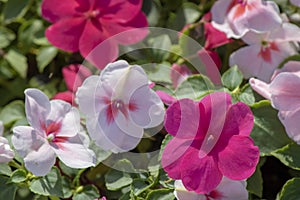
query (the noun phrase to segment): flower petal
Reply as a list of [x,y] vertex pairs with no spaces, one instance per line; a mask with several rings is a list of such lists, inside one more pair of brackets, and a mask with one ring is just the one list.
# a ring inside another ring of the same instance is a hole
[[43,138],[39,135],[36,132],[32,127],[26,126],[18,126],[13,128],[13,133],[14,133],[12,137],[12,143],[15,149],[18,153],[20,156],[24,158],[26,155],[32,151],[37,151],[40,146],[45,142],[44,138]]
[[45,124],[47,124],[47,125],[52,122],[56,122],[58,123],[62,121],[66,114],[70,111],[71,107],[72,106],[68,103],[64,101],[60,100],[52,100],[50,101],[51,107],[51,111],[47,117],[47,120]]
[[82,17],[76,17],[74,18],[65,18],[59,21],[47,28],[45,34],[49,42],[53,45],[61,49],[66,51],[75,52],[79,50],[79,44],[80,38],[85,26],[86,22],[86,20]]
[[[243,47],[234,52],[230,55],[230,66],[238,65],[239,68],[243,74],[245,79],[247,79],[254,76],[254,77],[259,75],[261,70],[263,61],[259,55],[261,46],[259,45],[253,45],[249,46]],[[272,74],[272,72],[269,73]],[[266,76],[265,79],[267,79]]]
[[43,0],[41,7],[42,16],[47,20],[53,23],[57,22],[59,20],[68,17],[73,17],[80,14],[77,10],[80,5],[76,0],[66,0],[62,1],[58,0]]
[[102,20],[103,25],[105,29],[109,34],[112,38],[112,39],[117,41],[119,43],[125,45],[133,44],[138,42],[144,39],[148,33],[149,32],[147,27],[148,25],[147,19],[145,15],[141,12],[139,12],[136,17],[132,19],[132,20],[125,23],[116,23],[109,20]]
[[14,152],[10,147],[7,139],[3,137],[0,136],[0,163],[6,163],[10,161],[14,158]]
[[72,168],[85,168],[90,167],[95,165],[96,158],[94,152],[87,148],[83,143],[79,135],[77,135],[63,142],[58,142],[54,144],[51,144],[52,147],[59,159],[66,165]]
[[143,1],[141,0],[126,0],[128,1],[120,0],[113,0],[115,1],[110,1],[109,4],[106,9],[101,12],[104,12],[104,17],[107,18],[114,20],[116,20],[121,23],[125,23],[131,20],[135,17],[137,16],[140,11],[142,4]]
[[134,123],[144,128],[149,128],[157,126],[163,122],[165,113],[164,106],[158,95],[153,91],[146,85],[144,86],[139,88],[135,91],[133,93],[131,97],[129,102],[129,106],[132,105],[134,106],[132,110],[129,113]]
[[203,194],[198,194],[192,191],[187,191],[183,184],[181,180],[175,180],[174,187],[175,187],[174,194],[177,200],[207,200],[207,197]]
[[[78,102],[80,111],[84,114],[90,116],[96,116],[106,105],[107,104],[103,103],[101,99],[104,97],[111,96],[111,91],[105,90],[107,89],[103,86],[102,88],[101,83],[99,76],[94,75],[87,78],[84,82],[81,87],[78,88],[76,95]],[[110,89],[108,86],[107,88]]]
[[[113,38],[109,38],[109,36],[107,32],[102,28],[103,24],[99,24],[99,22],[94,20],[91,20],[87,21],[79,41],[79,49],[82,56],[90,62],[100,69],[102,69],[109,63],[113,62],[118,56],[118,48],[117,44]],[[101,56],[101,59],[99,59],[99,56]]]
[[69,91],[76,92],[79,86],[81,86],[84,80],[88,77],[92,75],[91,71],[89,69],[82,65],[76,64],[71,64],[73,65],[69,65],[63,68],[62,71],[66,85]]
[[78,111],[75,107],[72,107],[69,112],[65,115],[63,121],[62,121],[60,130],[57,134],[56,136],[65,137],[72,137],[79,133],[80,129],[80,115]]
[[220,136],[223,135],[223,129],[227,130],[226,129],[226,117],[229,107],[231,104],[231,97],[229,94],[222,92],[216,92],[206,96],[201,100],[199,104],[200,112],[200,126],[205,134],[203,140],[201,147],[199,150],[199,156],[204,157],[208,155],[212,151],[219,140]]
[[160,98],[163,102],[165,104],[169,106],[175,102],[176,102],[176,98],[175,98],[172,96],[163,91],[157,90],[156,89],[156,93]]
[[223,151],[219,153],[219,160],[218,164],[220,169],[224,176],[234,180],[241,180],[245,179],[249,177],[253,174],[256,169],[256,166],[259,160],[259,151],[258,147],[253,145],[253,140],[246,136],[242,136],[234,135],[229,141],[228,145]]
[[167,110],[166,112],[164,125],[168,133],[179,138],[187,138],[191,139],[196,137],[198,132],[199,126],[199,122],[200,118],[198,105],[193,101],[189,99],[182,99],[178,101],[177,101],[170,106]]
[[71,104],[74,105],[75,101],[74,103],[74,98],[75,98],[72,92],[68,91],[64,91],[66,92],[60,92],[56,94],[51,98],[53,99],[62,100]]
[[99,114],[98,118],[94,119],[90,118],[87,119],[87,125],[88,133],[90,134],[91,138],[95,140],[97,145],[98,145],[105,150],[109,150],[115,153],[126,152],[135,148],[141,139],[143,134],[143,128],[134,125],[132,122],[128,121],[122,113],[118,113],[117,116],[114,116],[114,121],[108,123],[107,116],[107,112],[105,108]]
[[163,151],[162,158],[162,165],[164,169],[172,179],[181,179],[181,175],[182,169],[180,164],[182,161],[182,159],[185,154],[191,146],[193,141],[188,139],[180,139],[176,137],[174,138],[168,142]]
[[259,80],[260,79],[250,78],[249,82],[251,87],[252,87],[252,89],[256,91],[258,93],[265,98],[269,100],[271,100],[271,92],[269,86],[270,85],[264,82]]
[[43,132],[43,128],[42,125],[44,125],[47,116],[50,112],[51,107],[50,104],[48,97],[38,89],[26,89],[24,93],[25,93],[25,107],[27,120],[30,125],[35,129],[36,129],[41,133]]
[[245,180],[239,181],[231,180],[225,177],[224,176],[221,182],[216,189],[222,196],[222,200],[235,200],[233,199],[240,200],[248,200],[248,192],[246,188],[246,182]]
[[187,190],[191,190],[201,194],[208,193],[218,186],[222,178],[222,175],[218,168],[215,158],[211,156],[206,156],[200,159],[198,150],[191,148],[185,155],[182,159],[180,166],[182,170],[181,178],[183,183]]
[[299,132],[300,124],[299,126],[300,113],[299,106],[298,109],[290,111],[291,112],[279,112],[278,116],[280,120],[284,126],[287,133],[290,138],[294,140],[297,144],[300,144],[300,137]]
[[276,76],[274,80],[271,82],[270,86],[270,90],[272,94],[271,98],[273,106],[277,109],[283,111],[293,111],[299,108],[300,104],[299,99],[300,101],[300,90],[299,86],[300,82],[300,77],[293,73],[283,72]]
[[39,149],[37,149],[37,151],[30,151],[24,159],[25,167],[36,176],[45,176],[51,169],[55,162],[56,158],[54,151],[53,151],[48,143],[43,143],[45,144],[41,145]]

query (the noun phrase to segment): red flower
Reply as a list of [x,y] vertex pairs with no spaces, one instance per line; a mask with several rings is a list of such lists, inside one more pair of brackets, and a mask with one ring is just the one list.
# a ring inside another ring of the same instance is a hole
[[[42,16],[49,21],[53,23],[46,31],[46,36],[51,44],[63,50],[73,52],[79,51],[81,55],[94,64],[99,68],[104,68],[106,64],[115,60],[118,56],[118,44],[122,44],[126,45],[135,43],[144,38],[147,33],[147,29],[135,29],[148,26],[146,17],[141,11],[142,0],[56,0],[43,0],[42,5]],[[103,43],[102,42],[111,37],[123,32],[126,32]],[[93,55],[89,55],[100,43],[102,48],[97,48]]]
[[78,87],[80,87],[85,79],[90,76],[92,75],[92,74],[89,69],[85,67],[82,65],[77,64],[73,64],[71,65],[65,66],[62,70],[62,71],[66,84],[68,90],[64,92],[57,93],[53,98],[54,99],[60,99],[70,103],[73,105],[77,104],[74,102],[75,96],[76,90],[77,92]]

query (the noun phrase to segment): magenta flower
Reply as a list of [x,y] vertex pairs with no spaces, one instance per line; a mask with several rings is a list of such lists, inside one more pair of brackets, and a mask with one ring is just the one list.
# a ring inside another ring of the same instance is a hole
[[38,89],[25,89],[25,106],[27,119],[30,126],[18,126],[13,129],[12,143],[19,155],[24,158],[25,167],[36,176],[44,176],[50,171],[55,162],[57,156],[63,163],[72,168],[85,168],[95,165],[95,156],[94,152],[88,149],[89,142],[85,134],[80,132],[80,116],[78,110],[70,105],[70,104],[60,100],[55,100],[49,101],[48,97]]
[[[126,45],[135,43],[144,38],[147,33],[147,29],[135,29],[148,26],[146,17],[141,11],[142,0],[112,0],[108,1],[102,0],[93,0],[89,1],[81,0],[66,0],[62,1],[58,0],[43,0],[42,5],[42,16],[50,22],[53,23],[46,31],[46,36],[51,44],[66,51],[74,52],[79,51],[83,57],[92,62],[99,68],[103,68],[106,64],[115,60],[118,56],[118,44],[122,44]],[[95,47],[102,43],[103,47],[98,49],[90,56],[88,56]],[[106,40],[119,33],[123,33],[119,37],[117,36],[107,42],[101,43]]]
[[282,22],[279,13],[278,7],[275,2],[270,1],[256,0],[218,0],[213,6],[211,10],[212,16],[212,25],[219,30],[225,33],[228,38],[240,38],[249,31],[260,32],[260,33],[270,31],[273,29],[278,27]]
[[271,101],[272,105],[275,109],[279,110],[278,116],[280,120],[284,126],[288,136],[300,145],[300,136],[299,132],[300,128],[299,122],[300,118],[300,99],[299,95],[300,91],[300,62],[294,61],[290,61],[285,64],[283,68],[275,72],[271,82],[269,84],[257,79],[251,78],[249,81],[252,88],[257,92],[267,99]]
[[76,105],[75,101],[75,95],[79,86],[81,86],[84,80],[88,77],[92,75],[91,71],[89,69],[82,65],[76,64],[70,64],[72,65],[65,66],[62,70],[62,72],[68,91],[58,93],[52,98],[55,99],[60,99],[65,101],[73,105]]
[[164,169],[172,179],[181,179],[187,190],[202,194],[208,193],[218,186],[221,181],[223,176],[233,180],[242,180],[251,176],[254,172],[259,159],[259,149],[254,145],[252,140],[249,136],[253,126],[253,116],[251,111],[248,106],[240,102],[232,105],[230,95],[222,92],[218,92],[207,95],[199,102],[195,102],[189,99],[182,99],[172,104],[166,111],[165,123],[165,127],[169,134],[175,136],[165,147],[162,157],[162,164]]
[[230,66],[237,65],[242,72],[245,78],[256,77],[261,80],[269,82],[272,75],[281,62],[288,57],[292,55],[297,54],[297,49],[293,42],[300,41],[300,36],[298,33],[300,32],[300,28],[294,24],[288,23],[283,23],[279,28],[268,33],[258,34],[253,32],[249,32],[241,39],[250,46],[243,47],[232,53],[230,57]]
[[246,188],[246,180],[238,181],[231,180],[225,177],[223,177],[223,178],[219,185],[213,190],[208,193],[202,194],[198,194],[194,192],[186,190],[181,180],[176,180],[174,184],[175,187],[174,194],[176,196],[177,200],[248,200],[248,192]]
[[4,129],[3,123],[4,122],[0,121],[0,163],[6,163],[10,161],[14,158],[14,153],[9,144],[7,139],[4,137],[2,137]]
[[165,113],[163,103],[155,92],[150,89],[148,78],[143,69],[137,65],[130,65],[125,61],[121,60],[110,64],[101,72],[100,76],[92,76],[86,79],[83,84],[78,90],[76,96],[78,100],[80,110],[86,115],[86,125],[91,138],[95,140],[96,144],[105,150],[109,150],[115,153],[122,152],[126,152],[136,147],[143,136],[144,128],[154,127],[160,125],[163,121]]
[[186,78],[192,74],[192,73],[189,68],[185,65],[183,65],[173,64],[170,71],[170,75],[172,82],[174,88],[177,88],[178,85],[183,82]]

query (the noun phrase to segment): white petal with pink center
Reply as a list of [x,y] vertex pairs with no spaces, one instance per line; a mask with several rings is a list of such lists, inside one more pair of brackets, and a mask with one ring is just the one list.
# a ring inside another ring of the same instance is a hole
[[300,28],[295,25],[288,23],[284,23],[279,28],[269,33],[264,33],[260,34],[253,32],[248,32],[242,39],[250,46],[243,47],[234,52],[230,56],[230,66],[237,65],[242,72],[245,78],[257,77],[259,79],[264,81],[269,82],[275,70],[284,59],[297,53],[297,46],[292,42],[300,41],[300,35],[295,33],[300,32]]
[[252,31],[260,33],[270,31],[278,27],[282,23],[282,19],[280,18],[278,6],[274,2],[270,1],[252,0],[218,0],[213,6],[211,10],[212,16],[212,25],[217,29],[225,33],[228,38],[240,38],[244,35],[249,31]]
[[55,100],[49,101],[48,97],[38,89],[25,89],[25,102],[26,116],[31,126],[18,126],[13,129],[12,143],[20,156],[24,158],[25,167],[36,176],[44,176],[50,171],[55,162],[57,156],[68,166],[72,168],[84,168],[94,166],[96,160],[94,152],[88,149],[87,144],[81,140],[79,136],[80,132],[80,119],[78,110],[70,105],[70,104],[60,100]]
[[87,116],[87,128],[91,138],[95,140],[97,145],[105,150],[109,150],[115,153],[126,152],[136,147],[143,136],[143,129],[158,126],[163,122],[164,116],[164,108],[162,102],[156,93],[149,88],[149,81],[143,69],[137,65],[130,65],[125,61],[121,60],[110,64],[101,72],[100,76],[93,76],[86,79],[83,84],[78,90],[76,94],[80,110]]

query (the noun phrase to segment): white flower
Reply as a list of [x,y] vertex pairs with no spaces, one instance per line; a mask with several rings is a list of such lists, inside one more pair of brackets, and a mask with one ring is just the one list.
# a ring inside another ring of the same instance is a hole
[[16,126],[13,130],[12,142],[16,150],[24,159],[25,167],[35,175],[38,176],[44,176],[50,171],[55,162],[57,156],[66,165],[73,168],[85,168],[95,165],[95,153],[87,148],[86,139],[80,132],[80,117],[77,109],[71,106],[70,104],[60,100],[55,100],[49,101],[48,97],[38,89],[25,89],[25,106],[27,119],[30,126]]
[[143,135],[143,129],[157,126],[163,122],[164,116],[164,107],[162,102],[156,93],[149,88],[147,76],[142,68],[137,65],[130,65],[125,61],[117,61],[106,66],[99,76],[92,76],[86,79],[83,84],[78,90],[76,95],[78,99],[79,108],[87,117],[86,122],[87,128],[91,138],[95,140],[96,144],[105,150],[110,150],[115,153],[128,151],[136,147]]

